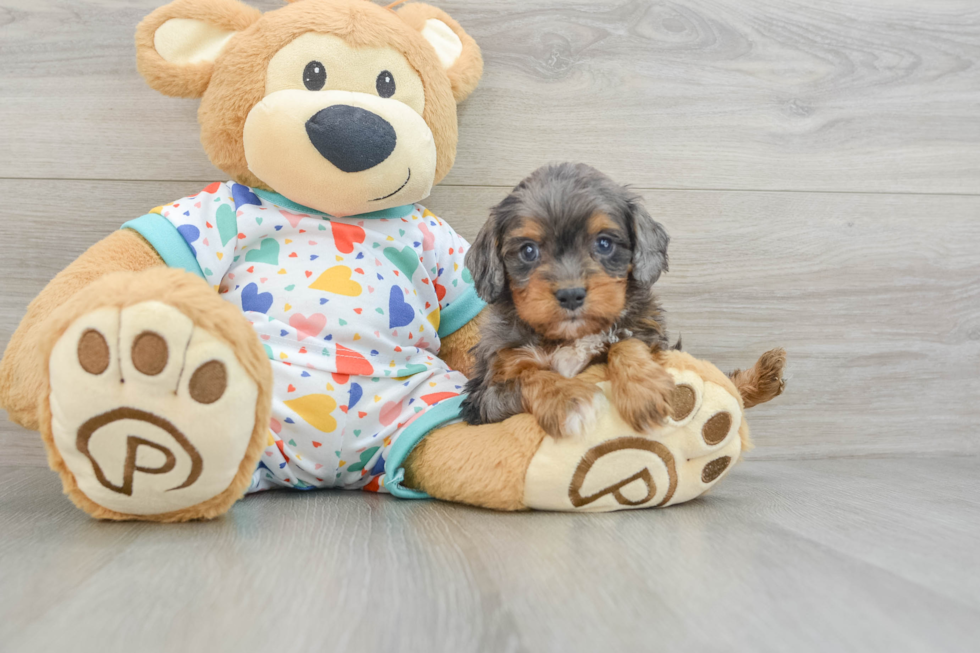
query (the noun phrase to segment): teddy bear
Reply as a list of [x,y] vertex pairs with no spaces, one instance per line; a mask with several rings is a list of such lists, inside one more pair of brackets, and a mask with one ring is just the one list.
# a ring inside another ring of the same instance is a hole
[[459,408],[484,305],[463,262],[469,246],[448,224],[419,204],[452,167],[458,141],[456,107],[476,88],[484,66],[478,46],[456,21],[439,9],[419,2],[387,8],[366,0],[296,0],[264,14],[235,0],[175,0],[150,14],[136,29],[138,70],[153,89],[168,95],[200,99],[201,142],[211,161],[231,178],[136,217],[95,245],[54,278],[28,308],[0,363],[0,403],[13,421],[41,433],[52,469],[60,474],[65,492],[79,508],[99,519],[175,522],[218,517],[246,493],[276,488],[339,488],[386,492],[402,498],[432,497],[501,510],[539,509],[589,511],[671,505],[692,499],[716,485],[750,443],[744,409],[779,394],[784,355],[770,351],[748,370],[730,376],[680,351],[655,353],[676,381],[671,418],[651,433],[633,433],[609,405],[602,365],[584,372],[597,385],[595,426],[584,437],[552,439],[526,413],[496,424],[472,426],[459,421]]

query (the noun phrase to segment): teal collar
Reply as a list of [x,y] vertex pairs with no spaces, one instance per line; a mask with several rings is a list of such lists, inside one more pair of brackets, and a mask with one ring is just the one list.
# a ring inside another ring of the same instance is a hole
[[[292,201],[280,194],[252,187],[253,192],[265,201],[275,205],[295,212],[332,217],[328,214],[302,205]],[[349,216],[349,218],[366,219],[396,219],[408,216],[414,209],[414,203],[371,212]]]

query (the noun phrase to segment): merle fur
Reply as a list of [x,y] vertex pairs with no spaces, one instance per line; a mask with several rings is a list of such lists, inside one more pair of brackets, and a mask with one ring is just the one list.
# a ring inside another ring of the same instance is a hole
[[[509,282],[531,273],[513,252],[504,251],[507,233],[528,216],[546,224],[545,241],[557,260],[572,274],[588,261],[592,251],[586,227],[591,216],[600,211],[616,221],[626,234],[628,242],[618,243],[619,260],[606,262],[606,270],[627,278],[625,307],[612,328],[630,332],[653,349],[668,347],[667,333],[663,328],[662,311],[651,287],[668,267],[667,249],[669,238],[663,227],[649,215],[638,196],[597,170],[584,164],[563,163],[539,168],[523,181],[494,208],[466,256],[466,264],[473,276],[477,293],[491,307],[481,328],[481,339],[472,350],[475,362],[474,374],[466,386],[467,396],[462,405],[462,418],[470,424],[498,422],[523,411],[519,381],[495,384],[492,380],[492,361],[498,351],[527,345],[544,346],[559,344],[546,339],[518,316]],[[604,355],[593,362],[603,362]]]

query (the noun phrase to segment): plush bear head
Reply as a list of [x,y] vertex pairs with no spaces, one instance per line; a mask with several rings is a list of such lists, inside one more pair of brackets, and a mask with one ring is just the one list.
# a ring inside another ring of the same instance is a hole
[[169,95],[200,98],[201,141],[211,161],[239,183],[277,192],[297,203],[336,216],[352,215],[420,201],[448,173],[454,162],[458,135],[456,105],[473,92],[483,72],[479,48],[453,19],[439,9],[425,4],[406,4],[396,11],[365,0],[300,0],[264,14],[235,0],[177,0],[151,13],[138,27],[136,38],[138,68],[152,88]]

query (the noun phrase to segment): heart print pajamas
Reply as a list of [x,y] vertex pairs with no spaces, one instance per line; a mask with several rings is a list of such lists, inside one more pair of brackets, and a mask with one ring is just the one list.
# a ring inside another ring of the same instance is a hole
[[229,182],[212,184],[196,195],[165,205],[123,226],[138,231],[171,267],[181,267],[202,276],[225,300],[237,305],[254,327],[272,363],[274,378],[272,412],[267,445],[248,491],[252,492],[277,487],[304,489],[335,487],[390,491],[399,481],[384,477],[392,446],[402,436],[405,452],[432,428],[456,419],[465,377],[439,359],[440,340],[475,317],[483,307],[462,260],[469,245],[447,224],[419,205],[408,205],[346,218],[331,217],[294,203],[277,194]]

